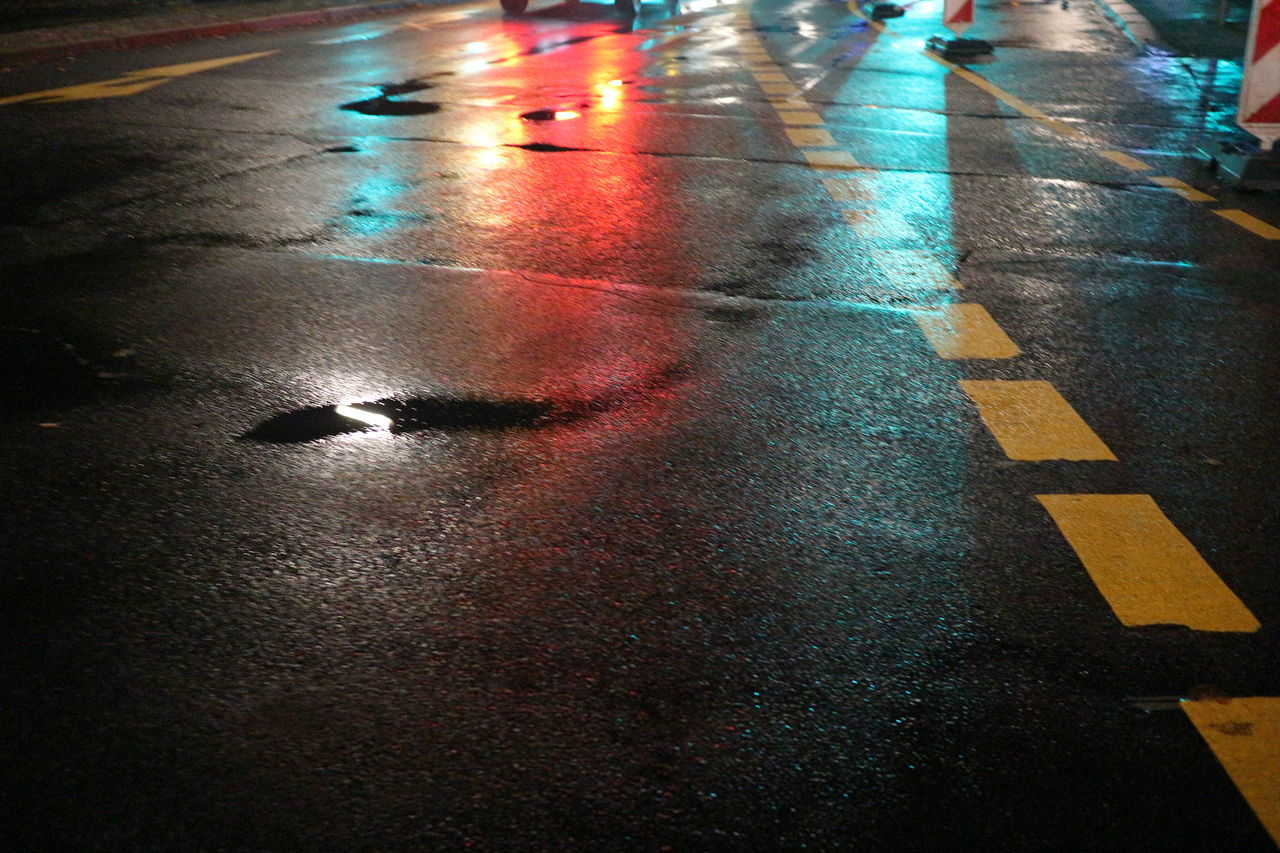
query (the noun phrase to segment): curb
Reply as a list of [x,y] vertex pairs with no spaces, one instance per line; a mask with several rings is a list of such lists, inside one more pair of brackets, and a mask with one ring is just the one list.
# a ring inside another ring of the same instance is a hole
[[293,12],[242,20],[198,25],[110,38],[98,39],[0,53],[0,67],[11,67],[68,58],[91,52],[115,51],[175,43],[202,38],[232,36],[314,24],[338,22],[355,18],[407,10],[432,4],[427,0],[382,0],[378,2],[335,7],[303,12]]
[[1147,19],[1134,7],[1123,0],[1092,0],[1129,39],[1142,48],[1153,46],[1167,49],[1159,35]]

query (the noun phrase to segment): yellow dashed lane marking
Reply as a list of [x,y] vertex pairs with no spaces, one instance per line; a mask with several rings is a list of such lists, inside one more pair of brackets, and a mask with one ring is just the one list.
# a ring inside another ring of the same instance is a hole
[[791,126],[816,126],[824,124],[822,118],[815,112],[811,110],[777,110],[778,115],[784,124]]
[[875,196],[872,186],[864,177],[849,177],[847,178],[822,178],[822,182],[833,200],[839,203],[862,203],[871,201]]
[[1164,176],[1152,176],[1148,179],[1153,183],[1167,188],[1180,195],[1187,200],[1197,202],[1213,202],[1218,200],[1176,178]]
[[1235,209],[1214,209],[1214,213],[1268,240],[1280,240],[1280,229],[1273,226],[1241,210]]
[[983,305],[973,303],[952,303],[933,309],[915,310],[913,317],[929,342],[943,359],[1002,359],[1020,356],[1020,350],[991,316]]
[[785,131],[787,136],[793,145],[799,148],[834,148],[838,145],[831,134],[824,128],[796,127],[787,127]]
[[158,67],[128,73],[122,77],[91,83],[53,89],[0,98],[0,106],[25,102],[53,103],[133,95],[180,77],[274,54],[279,51],[265,51],[210,60]]
[[977,407],[981,418],[1011,460],[1116,460],[1111,451],[1048,381],[962,380],[960,385]]
[[759,85],[762,91],[770,95],[788,96],[792,98],[801,98],[798,90],[792,83],[774,82],[759,83]]
[[1120,151],[1104,149],[1097,152],[1105,158],[1110,160],[1127,169],[1134,171],[1148,171],[1153,169],[1154,167],[1146,163]]
[[1260,626],[1256,618],[1223,582],[1148,495],[1037,495],[1073,549],[1122,624],[1127,626],[1177,624],[1204,631],[1229,632],[1256,632]]
[[1276,844],[1280,846],[1280,697],[1248,697],[1219,700],[1183,701],[1181,707],[1204,739]]
[[841,150],[801,150],[801,153],[812,167],[816,169],[856,169],[861,168],[857,160],[848,152]]

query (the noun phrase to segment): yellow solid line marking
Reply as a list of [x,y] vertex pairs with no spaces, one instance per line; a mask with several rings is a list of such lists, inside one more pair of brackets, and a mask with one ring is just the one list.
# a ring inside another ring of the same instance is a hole
[[1280,239],[1280,229],[1273,226],[1241,210],[1235,209],[1214,209],[1214,213],[1268,240],[1275,240]]
[[833,200],[839,203],[858,203],[870,201],[875,197],[874,186],[864,177],[845,177],[843,178],[822,178],[821,181]]
[[779,71],[752,71],[752,74],[757,81],[764,83],[777,83],[790,82],[789,78],[786,74]]
[[1164,176],[1150,176],[1149,181],[1169,189],[1190,201],[1199,202],[1213,202],[1218,200],[1176,178]]
[[1173,525],[1149,495],[1104,494],[1100,495],[1037,495],[1037,499],[1043,504],[1124,626],[1179,624],[1196,630],[1226,632],[1256,632],[1260,623],[1203,559],[1192,544]]
[[913,317],[930,343],[943,359],[999,359],[1016,357],[1021,354],[1020,350],[980,303],[951,303],[936,309],[921,309],[914,312]]
[[1273,840],[1280,846],[1280,697],[1243,697],[1220,700],[1182,701],[1181,707],[1204,739]]
[[792,126],[815,126],[823,124],[823,120],[817,113],[810,110],[778,110],[778,115],[784,124]]
[[[961,286],[948,270],[929,253],[913,248],[875,248],[872,252],[873,259],[891,280],[899,284],[914,284],[937,290],[959,290]],[[919,233],[900,215],[885,217],[885,211],[874,211],[858,223],[854,230],[859,237],[875,243],[882,243],[889,239],[901,240],[904,235],[916,238],[915,242],[920,242]],[[859,211],[843,211],[848,221]]]
[[177,78],[229,65],[271,55],[278,52],[273,50],[181,64],[156,67],[128,73],[118,78],[0,98],[0,105],[28,102],[53,103],[133,95]]
[[792,127],[786,127],[785,133],[792,144],[797,147],[822,148],[837,148],[837,143],[828,131],[822,128]]
[[801,150],[801,154],[805,157],[811,167],[819,169],[857,169],[861,167],[857,160],[848,152],[841,150]]
[[1085,135],[1073,127],[1050,117],[1043,112],[991,83],[984,78],[929,51],[921,51],[922,55],[972,83],[1026,116],[1048,126],[1056,132],[1074,139],[1084,139]]
[[1123,152],[1114,150],[1103,149],[1098,151],[1097,153],[1125,168],[1134,171],[1149,171],[1154,169],[1154,167]]
[[961,380],[960,385],[977,407],[981,418],[1011,460],[1116,460],[1115,456],[1051,384],[1045,381]]

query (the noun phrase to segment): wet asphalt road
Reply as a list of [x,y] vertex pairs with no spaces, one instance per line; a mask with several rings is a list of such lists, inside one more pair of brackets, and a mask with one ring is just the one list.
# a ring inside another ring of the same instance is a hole
[[[1277,453],[1280,245],[1211,212],[1236,208],[1280,226],[1280,202],[1219,186],[1189,154],[1230,120],[1232,69],[1134,49],[1090,4],[981,5],[975,35],[997,45],[980,76],[1067,127],[1056,128],[919,54],[938,4],[917,3],[883,35],[837,3],[763,2],[647,7],[633,27],[604,5],[541,5],[505,21],[494,4],[462,4],[348,25],[92,56],[0,73],[4,406],[3,718],[6,834],[17,849],[1268,850],[1275,845],[1177,700],[1280,696]],[[1149,494],[1262,626],[1254,632],[1123,624],[1035,495]],[[1048,380],[1113,452],[1115,460],[1013,459],[994,438],[960,380]],[[915,318],[959,301],[982,304],[1022,353],[1014,358],[941,359]],[[391,429],[358,430],[329,407],[357,403],[395,419]],[[1181,178],[1218,200],[1194,203],[1146,176]],[[796,131],[804,109],[816,111],[833,144]],[[846,152],[860,168],[822,168],[806,151]],[[34,103],[5,97],[118,80]],[[1098,152],[1123,151],[1154,168],[1131,170]],[[272,52],[196,71],[186,64]]]

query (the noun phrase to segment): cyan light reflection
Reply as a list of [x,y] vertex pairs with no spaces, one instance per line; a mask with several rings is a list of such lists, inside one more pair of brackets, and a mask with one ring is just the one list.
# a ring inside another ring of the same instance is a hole
[[397,224],[396,201],[407,189],[404,183],[381,175],[374,175],[355,185],[351,202],[354,207],[347,218],[350,231],[359,236],[374,236],[394,228]]

